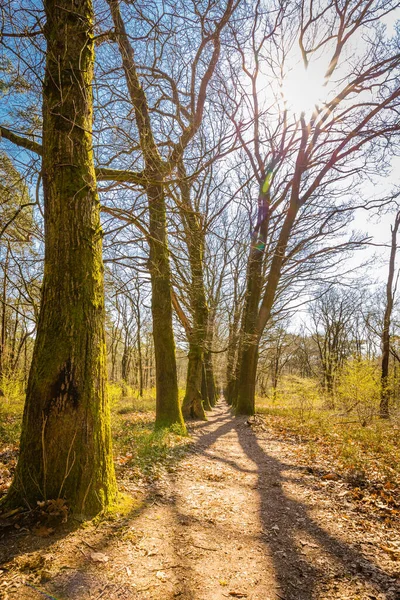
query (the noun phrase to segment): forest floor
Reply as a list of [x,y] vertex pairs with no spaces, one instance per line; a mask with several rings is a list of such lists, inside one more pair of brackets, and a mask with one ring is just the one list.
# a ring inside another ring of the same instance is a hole
[[22,526],[0,529],[0,599],[5,600],[39,600],[43,598],[78,600],[150,599],[155,600],[222,600],[226,598],[242,598],[254,600],[400,600],[400,521],[397,510],[390,507],[374,493],[368,493],[330,470],[323,455],[310,467],[304,458],[301,439],[269,427],[267,418],[236,418],[221,400],[206,422],[190,424],[190,431],[193,442],[174,465],[147,485],[136,485],[133,478],[122,479],[120,486],[135,499],[129,514],[80,525],[68,523],[53,530],[42,525],[35,533]]

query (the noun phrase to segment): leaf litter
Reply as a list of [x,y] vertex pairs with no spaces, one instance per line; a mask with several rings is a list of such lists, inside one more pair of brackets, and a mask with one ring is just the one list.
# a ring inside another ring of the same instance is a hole
[[262,417],[234,419],[226,406],[221,402],[210,416],[207,424],[193,423],[190,428],[192,440],[174,463],[163,445],[160,452],[163,458],[155,471],[147,463],[145,478],[138,472],[133,451],[120,452],[120,487],[135,499],[137,509],[81,525],[69,518],[67,506],[56,499],[35,508],[33,525],[23,510],[3,516],[6,526],[0,524],[0,598],[6,600],[29,600],[40,597],[34,588],[57,599],[77,597],[81,600],[131,598],[158,600],[216,600],[226,598],[305,600],[397,600],[400,596],[400,541],[397,484],[355,471],[344,470],[336,459],[324,451],[311,457],[303,440],[289,431],[279,431]]

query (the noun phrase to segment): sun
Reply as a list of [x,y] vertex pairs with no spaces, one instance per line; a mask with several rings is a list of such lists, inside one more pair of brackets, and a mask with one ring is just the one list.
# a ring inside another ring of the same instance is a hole
[[328,90],[327,89],[325,76],[326,68],[321,62],[309,63],[307,68],[304,67],[303,63],[299,63],[290,69],[283,79],[281,89],[286,108],[294,113],[298,116],[303,113],[307,116],[311,116],[316,106],[321,108],[326,102]]

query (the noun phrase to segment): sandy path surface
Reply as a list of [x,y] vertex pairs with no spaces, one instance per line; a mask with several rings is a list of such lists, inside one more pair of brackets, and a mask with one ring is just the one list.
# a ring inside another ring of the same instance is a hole
[[247,598],[253,600],[347,600],[400,600],[399,562],[383,550],[388,543],[400,543],[398,532],[386,529],[383,523],[359,514],[346,497],[340,483],[333,481],[320,482],[298,463],[295,442],[282,440],[268,430],[253,428],[245,418],[234,418],[226,405],[221,400],[206,423],[195,423],[190,430],[196,442],[192,450],[178,465],[175,471],[161,478],[136,513],[122,519],[84,528],[53,539],[38,540],[34,552],[28,536],[5,549],[5,542],[0,539],[0,555],[4,561],[7,551],[16,556],[1,574],[0,599],[44,599],[43,591],[58,600],[142,599],[161,600],[221,600],[225,598]]

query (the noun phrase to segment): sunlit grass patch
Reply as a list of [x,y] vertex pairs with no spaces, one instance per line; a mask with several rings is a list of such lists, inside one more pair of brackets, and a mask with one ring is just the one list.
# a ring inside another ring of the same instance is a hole
[[0,383],[0,389],[2,393],[0,397],[0,446],[6,444],[14,445],[18,443],[21,430],[21,425],[25,396],[25,387],[24,382],[18,379],[11,379],[3,377]]
[[154,413],[126,413],[114,415],[113,422],[113,432],[115,460],[119,472],[128,474],[130,478],[139,477],[157,477],[163,470],[172,470],[175,462],[183,456],[190,442],[189,438],[178,428],[173,427],[158,430],[154,430]]
[[374,418],[369,420],[368,424],[363,424],[356,412],[344,413],[339,410],[326,409],[326,399],[320,394],[315,395],[313,390],[311,399],[301,400],[304,389],[299,391],[296,398],[292,391],[293,380],[288,387],[285,381],[275,398],[257,398],[257,412],[265,416],[267,424],[280,433],[287,433],[299,436],[299,441],[304,443],[304,459],[309,461],[329,459],[334,462],[334,468],[345,475],[356,472],[371,481],[390,482],[400,486],[400,420],[395,414],[390,422]]
[[[163,470],[172,470],[174,463],[182,457],[190,441],[185,432],[179,426],[154,430],[156,405],[155,388],[144,390],[143,397],[138,397],[137,391],[127,396],[121,396],[118,402],[111,407],[114,453],[117,470],[123,475],[127,475],[131,478],[140,477],[157,477]],[[180,391],[181,397],[184,392]]]

